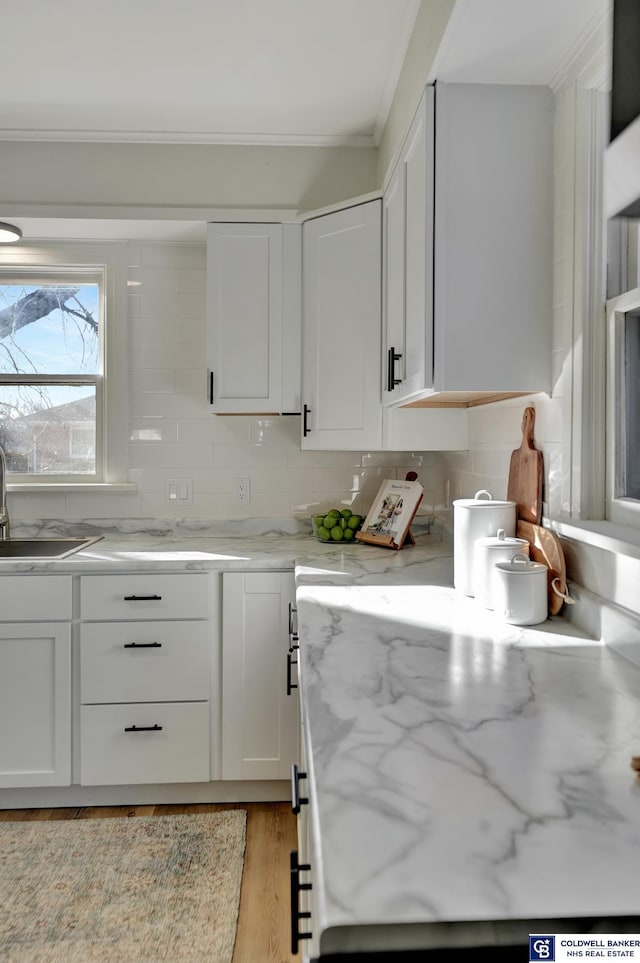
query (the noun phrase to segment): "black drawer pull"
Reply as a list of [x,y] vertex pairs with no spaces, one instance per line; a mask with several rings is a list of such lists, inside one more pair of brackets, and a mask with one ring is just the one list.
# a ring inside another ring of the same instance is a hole
[[301,805],[308,804],[309,800],[305,797],[301,797],[299,794],[299,781],[307,778],[307,773],[303,772],[299,772],[296,764],[292,764],[291,771],[291,787],[292,809],[292,813],[297,815],[300,811]]
[[162,596],[155,594],[151,595],[134,595],[126,596],[122,599],[125,601],[157,601],[162,600]]
[[134,725],[127,727],[125,727],[124,732],[139,732],[158,731],[162,731],[163,726],[156,724],[152,726],[138,726]]
[[291,679],[291,672],[292,666],[297,665],[297,660],[293,659],[291,650],[287,654],[287,695],[291,695],[293,689],[297,689],[298,685],[293,683]]
[[210,370],[208,374],[208,398],[209,404],[214,405],[214,371]]
[[123,647],[126,649],[139,649],[158,648],[162,647],[162,643],[158,642],[143,643],[133,642],[128,642],[130,643],[125,643]]
[[296,955],[299,951],[299,941],[312,938],[312,932],[299,932],[299,921],[303,919],[310,919],[311,913],[307,911],[299,911],[298,893],[302,890],[312,890],[312,883],[299,883],[299,873],[303,871],[309,871],[311,867],[307,864],[298,864],[298,851],[293,849],[290,853],[290,889],[291,911],[291,954]]
[[311,433],[308,421],[308,417],[312,410],[304,403],[303,410],[303,437],[305,437]]

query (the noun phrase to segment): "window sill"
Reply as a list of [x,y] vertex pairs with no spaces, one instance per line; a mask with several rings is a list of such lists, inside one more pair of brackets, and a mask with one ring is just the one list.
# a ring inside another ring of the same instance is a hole
[[77,493],[112,494],[136,492],[137,488],[136,483],[92,483],[88,482],[74,483],[68,483],[64,482],[56,483],[45,482],[41,483],[31,483],[22,482],[18,483],[7,483],[7,493],[37,493],[66,493],[70,494]]
[[640,559],[640,529],[635,529],[628,526],[607,521],[587,521],[552,519],[544,519],[542,524],[552,529],[560,536],[587,544],[601,549],[632,558]]

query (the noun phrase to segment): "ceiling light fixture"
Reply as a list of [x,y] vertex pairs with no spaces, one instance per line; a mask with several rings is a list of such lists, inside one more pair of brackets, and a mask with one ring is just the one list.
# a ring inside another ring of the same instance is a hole
[[11,243],[19,241],[22,237],[22,233],[21,229],[8,223],[0,222],[0,243]]

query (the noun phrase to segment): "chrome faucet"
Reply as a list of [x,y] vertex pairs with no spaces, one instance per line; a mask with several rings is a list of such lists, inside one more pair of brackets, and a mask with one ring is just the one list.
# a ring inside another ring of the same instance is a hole
[[5,453],[0,445],[0,540],[6,540],[10,538],[10,526],[9,515],[7,505],[7,467]]

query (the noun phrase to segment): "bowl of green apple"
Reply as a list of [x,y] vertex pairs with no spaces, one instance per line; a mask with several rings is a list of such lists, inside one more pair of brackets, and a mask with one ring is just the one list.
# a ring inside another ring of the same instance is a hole
[[364,521],[364,516],[354,513],[349,509],[331,509],[323,514],[316,514],[311,517],[313,534],[319,540],[325,542],[353,542],[357,531],[361,528]]

